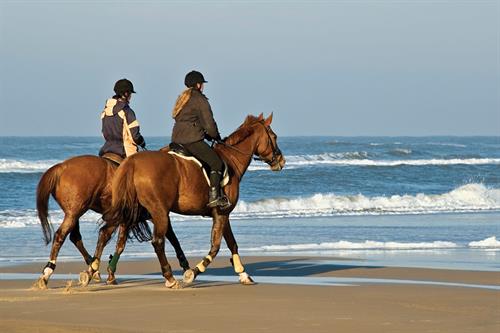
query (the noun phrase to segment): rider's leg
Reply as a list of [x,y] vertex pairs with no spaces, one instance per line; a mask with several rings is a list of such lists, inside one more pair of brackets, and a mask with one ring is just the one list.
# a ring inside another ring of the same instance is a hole
[[223,162],[217,154],[204,140],[189,144],[185,144],[184,147],[195,156],[195,157],[204,162],[210,167],[210,182],[209,201],[208,206],[211,207],[223,206],[227,205],[227,198],[221,197],[220,184],[222,174]]

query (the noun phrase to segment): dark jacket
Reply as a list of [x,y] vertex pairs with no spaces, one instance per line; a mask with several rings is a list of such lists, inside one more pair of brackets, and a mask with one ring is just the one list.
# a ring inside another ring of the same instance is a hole
[[134,112],[129,106],[127,102],[117,100],[117,99],[112,98],[107,100],[105,108],[101,114],[102,124],[102,133],[106,141],[98,154],[101,156],[109,152],[117,154],[123,157],[129,156],[137,152],[138,150],[137,146],[145,146],[145,142],[144,139],[140,133],[140,128]]
[[220,139],[220,135],[208,100],[199,90],[193,90],[189,99],[175,118],[175,122],[172,134],[172,142],[180,144],[187,144],[196,142],[202,140],[207,136],[213,139]]

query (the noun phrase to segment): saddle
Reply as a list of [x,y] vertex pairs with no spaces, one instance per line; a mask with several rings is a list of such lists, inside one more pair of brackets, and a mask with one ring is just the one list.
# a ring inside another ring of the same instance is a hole
[[[206,180],[210,187],[210,182],[208,174],[210,170],[208,166],[200,161],[195,157],[180,144],[174,143],[170,143],[168,146],[169,149],[167,153],[193,162],[198,165],[201,169]],[[229,183],[228,167],[225,161],[223,161],[223,165],[222,176],[220,185],[223,187]],[[167,149],[167,147],[161,149],[162,151]]]
[[121,163],[124,159],[120,155],[113,153],[108,152],[108,153],[103,154],[102,158],[106,159],[116,164],[116,165],[120,165]]

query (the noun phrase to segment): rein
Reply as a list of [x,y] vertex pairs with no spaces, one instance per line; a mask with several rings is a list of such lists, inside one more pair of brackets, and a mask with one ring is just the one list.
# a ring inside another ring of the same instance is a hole
[[[259,156],[257,157],[253,157],[253,160],[258,161],[262,161],[270,165],[273,165],[278,160],[277,156],[281,155],[281,150],[275,146],[273,145],[269,131],[269,128],[266,126],[264,126],[266,133],[268,137],[268,146],[271,146],[272,152],[272,159],[269,161],[267,161],[263,158]],[[223,141],[217,141],[217,143],[234,150],[244,155],[245,156],[252,156],[255,154],[250,153],[250,154],[242,151],[236,147],[228,144]]]

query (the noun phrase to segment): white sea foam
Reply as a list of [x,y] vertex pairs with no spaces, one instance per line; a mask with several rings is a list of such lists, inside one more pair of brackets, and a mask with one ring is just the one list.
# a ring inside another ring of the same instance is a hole
[[[294,155],[286,156],[287,162],[285,168],[294,167],[300,167],[320,165],[349,166],[368,166],[391,167],[406,165],[413,166],[450,165],[473,165],[496,164],[500,164],[500,158],[468,158],[438,159],[414,159],[392,160],[379,160],[367,159],[368,154],[365,152],[356,152],[360,157],[355,157],[354,155],[341,157],[337,154],[302,155]],[[404,150],[406,154],[410,154],[412,150]]]
[[447,193],[435,195],[426,194],[382,196],[368,197],[360,194],[344,196],[333,194],[317,194],[307,197],[291,198],[277,198],[261,200],[254,202],[246,202],[242,201],[238,204],[233,213],[236,217],[246,217],[250,216],[261,217],[299,217],[345,215],[374,215],[397,214],[414,214],[446,212],[469,212],[487,210],[500,210],[500,189],[489,189],[481,184],[467,184]]
[[476,248],[500,248],[500,240],[499,242],[496,238],[496,236],[491,236],[493,237],[490,237],[480,241],[475,241],[468,243],[469,247]]
[[[289,170],[304,167],[309,167],[321,165],[344,166],[364,166],[387,167],[394,167],[406,165],[412,166],[465,165],[473,165],[500,164],[500,158],[464,158],[442,159],[412,159],[390,160],[377,160],[369,159],[369,154],[363,150],[359,152],[329,153],[305,155],[293,155],[285,156],[287,160],[285,168]],[[34,161],[10,159],[0,159],[0,173],[35,173],[44,172],[49,168],[55,164],[61,162],[57,160],[38,160]],[[269,170],[269,166],[262,162],[256,162],[249,166],[249,171],[265,170]],[[409,155],[412,153],[411,149],[401,149],[397,148],[392,151],[394,155]]]
[[463,144],[454,143],[451,143],[435,142],[429,142],[428,145],[445,146],[453,147],[464,148],[467,146]]
[[[490,189],[481,184],[467,184],[447,193],[435,195],[425,194],[384,196],[368,197],[360,194],[356,195],[317,194],[308,197],[290,198],[277,198],[267,199],[251,202],[240,201],[231,215],[233,219],[271,218],[303,217],[367,215],[420,214],[428,214],[446,212],[472,212],[494,210],[500,210],[500,189]],[[20,228],[40,224],[35,210],[6,210],[0,212],[0,228]],[[99,214],[89,211],[79,220],[83,223],[95,223],[101,218]],[[60,224],[65,214],[60,210],[50,210],[50,220],[56,225]],[[201,217],[175,215],[175,221],[200,220]]]
[[245,249],[248,251],[279,252],[292,251],[310,251],[333,250],[404,250],[427,249],[451,249],[460,247],[459,245],[453,242],[444,241],[424,242],[383,242],[368,240],[361,242],[354,242],[342,240],[335,242],[312,243],[298,244],[276,245],[269,245]]
[[53,160],[42,160],[30,161],[26,160],[6,159],[0,159],[0,173],[24,173],[43,172],[52,166],[61,161]]
[[[6,210],[0,211],[0,228],[21,228],[28,227],[36,225],[40,225],[36,210],[30,209],[23,210]],[[61,223],[64,217],[63,211],[59,209],[55,209],[49,211],[49,221],[56,227]],[[85,215],[80,218],[80,222],[87,223],[87,222],[96,223],[102,216],[92,211],[88,211]]]

